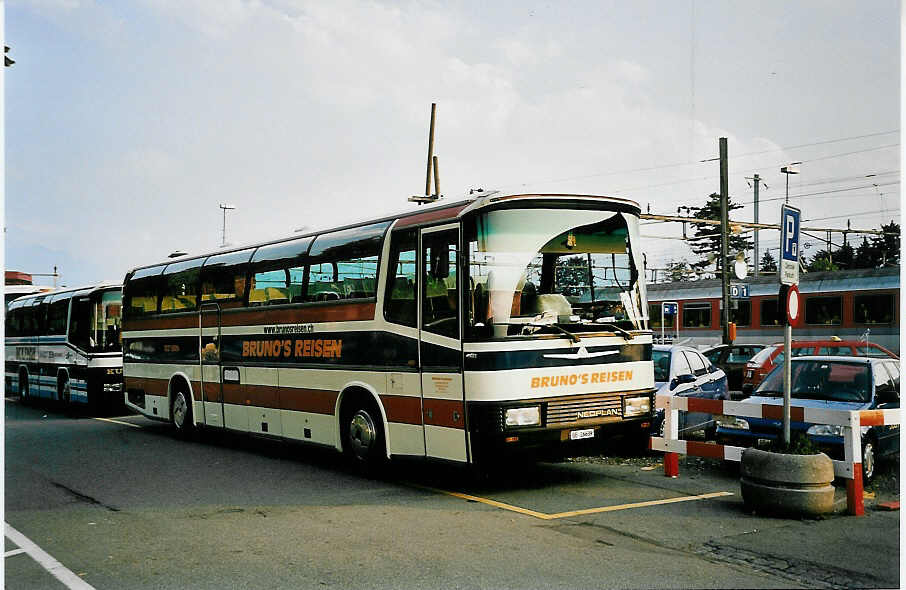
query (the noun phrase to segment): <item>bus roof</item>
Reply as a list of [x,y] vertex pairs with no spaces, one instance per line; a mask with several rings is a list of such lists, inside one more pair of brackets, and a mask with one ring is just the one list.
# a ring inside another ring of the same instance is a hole
[[127,277],[138,270],[259,247],[276,243],[309,237],[314,237],[324,234],[382,222],[397,222],[394,228],[413,227],[455,220],[484,208],[512,201],[532,202],[536,206],[547,204],[553,207],[561,206],[568,202],[574,204],[580,203],[593,204],[609,203],[618,208],[627,209],[638,214],[642,212],[637,202],[622,198],[594,195],[556,193],[516,194],[507,195],[492,191],[474,193],[476,196],[462,200],[414,210],[410,210],[377,218],[367,219],[341,226],[325,228],[315,231],[295,234],[258,243],[246,244],[198,254],[189,254],[132,268],[127,273]]
[[111,289],[122,289],[122,284],[113,282],[108,282],[95,285],[57,289],[49,288],[48,290],[36,293],[28,293],[9,302],[8,307],[18,303],[17,307],[22,304],[27,300],[39,298],[56,297],[61,295],[72,294],[79,292],[83,292],[86,294],[97,291]]

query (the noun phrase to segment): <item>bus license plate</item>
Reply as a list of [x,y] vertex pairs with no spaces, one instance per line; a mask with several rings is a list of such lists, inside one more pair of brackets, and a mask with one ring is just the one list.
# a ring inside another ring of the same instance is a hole
[[594,437],[594,428],[590,429],[574,430],[569,433],[570,440],[576,440],[592,438]]

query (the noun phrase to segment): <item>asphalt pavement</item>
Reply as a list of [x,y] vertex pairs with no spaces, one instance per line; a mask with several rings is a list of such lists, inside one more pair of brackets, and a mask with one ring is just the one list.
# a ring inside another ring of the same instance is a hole
[[[864,518],[836,514],[815,521],[766,518],[744,511],[734,468],[682,458],[679,479],[665,478],[655,454],[619,458],[620,448],[608,448],[608,459],[508,465],[483,478],[449,465],[412,460],[397,462],[380,477],[365,477],[346,466],[335,452],[231,434],[210,433],[189,441],[179,440],[167,425],[136,416],[94,418],[5,402],[5,522],[90,588],[629,588],[831,588],[899,586],[899,512],[880,511],[875,500],[868,501]],[[64,588],[69,586],[30,553],[18,551],[7,529],[5,579],[7,588]]]

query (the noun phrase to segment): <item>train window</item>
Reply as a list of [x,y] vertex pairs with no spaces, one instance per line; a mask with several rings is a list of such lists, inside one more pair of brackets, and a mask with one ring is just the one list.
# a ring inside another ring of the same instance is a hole
[[707,328],[711,326],[711,308],[712,304],[709,302],[696,302],[692,303],[683,303],[683,328]]
[[740,327],[751,327],[751,300],[744,300],[738,299],[731,303],[729,314],[729,321],[734,323]]
[[886,294],[860,295],[854,295],[854,303],[853,318],[855,323],[870,324],[889,324],[893,322],[895,314],[894,294]]
[[765,326],[775,326],[780,325],[780,320],[781,320],[778,309],[778,299],[775,298],[771,299],[762,299],[760,307],[761,314],[760,325]]
[[[661,328],[661,304],[648,304],[649,312],[650,323],[649,324],[651,328]],[[669,323],[669,318],[665,318],[665,323]]]
[[813,297],[806,298],[805,305],[805,318],[806,324],[819,325],[840,325],[842,314],[842,301],[840,297]]

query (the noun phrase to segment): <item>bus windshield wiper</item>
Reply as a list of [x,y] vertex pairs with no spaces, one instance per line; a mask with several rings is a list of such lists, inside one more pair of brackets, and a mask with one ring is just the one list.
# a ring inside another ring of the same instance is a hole
[[581,341],[580,337],[573,333],[568,331],[565,329],[554,323],[546,323],[542,324],[530,323],[502,322],[492,322],[493,325],[499,325],[537,328],[541,329],[546,328],[552,328],[560,332],[567,337],[574,343],[578,343]]
[[595,325],[603,326],[621,334],[626,340],[631,340],[635,337],[631,333],[621,328],[614,324],[610,323],[604,323],[595,321]]

